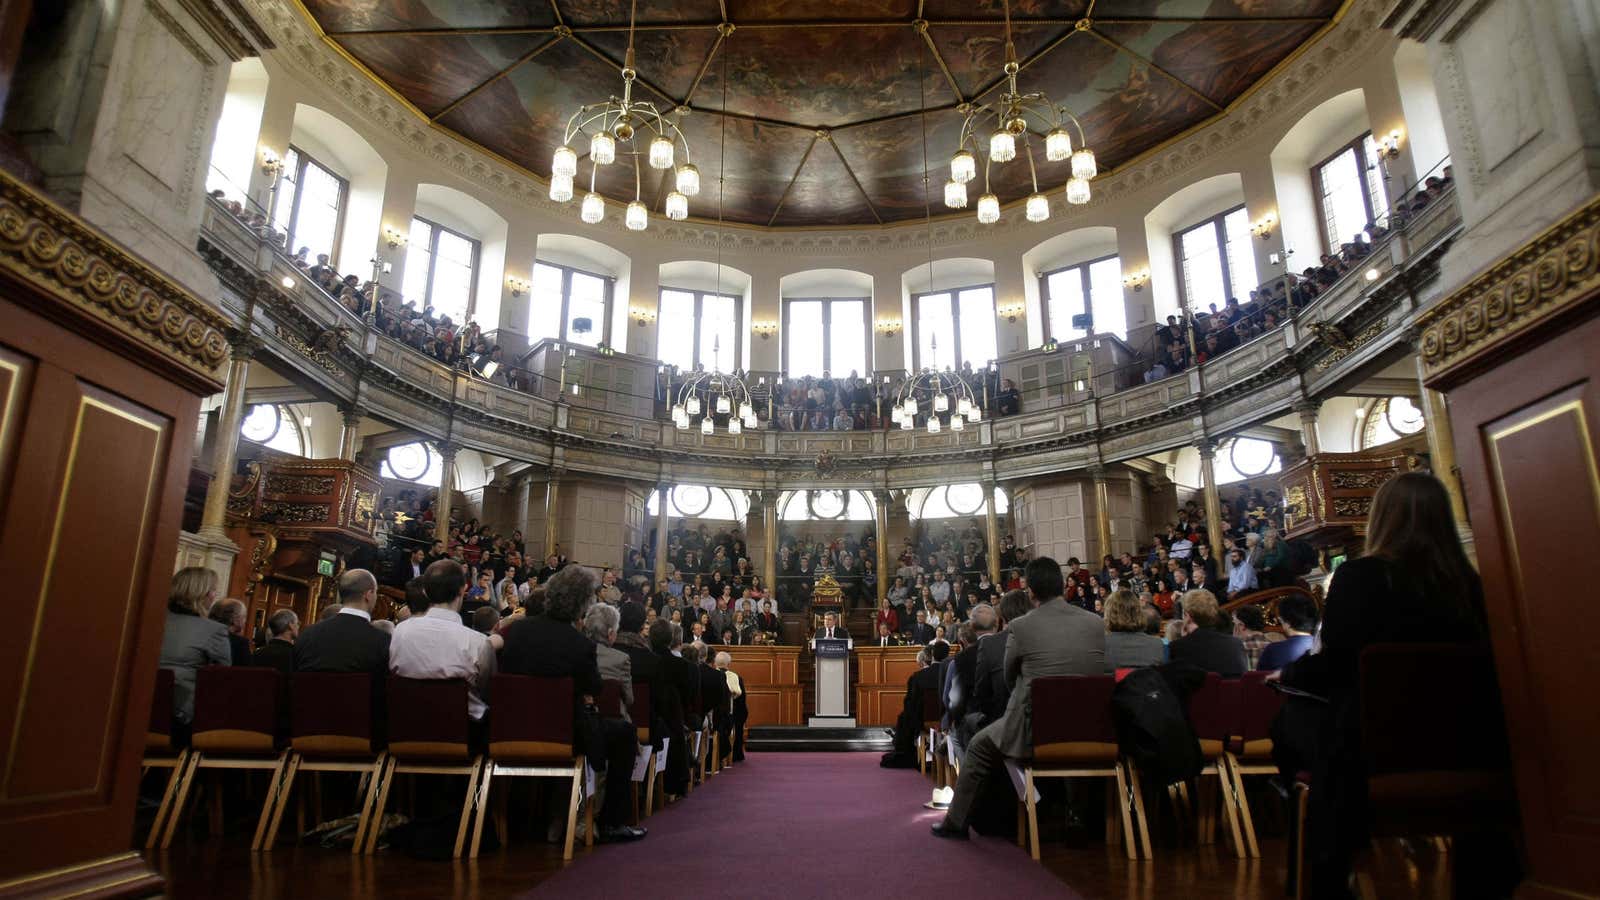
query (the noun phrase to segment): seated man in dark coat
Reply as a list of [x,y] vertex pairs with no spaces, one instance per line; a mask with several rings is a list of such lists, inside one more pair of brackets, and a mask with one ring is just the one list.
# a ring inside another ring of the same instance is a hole
[[252,655],[250,661],[250,666],[273,668],[285,674],[293,672],[294,644],[299,631],[299,619],[292,609],[279,609],[268,619],[267,626],[270,637],[266,645]]
[[671,742],[667,749],[667,763],[663,789],[668,796],[681,796],[686,792],[689,778],[688,749],[689,712],[692,696],[697,694],[697,679],[693,679],[693,670],[685,659],[670,652],[682,645],[682,629],[680,625],[659,618],[650,627],[648,635],[651,649],[657,659],[661,679],[664,715],[668,717]]
[[[574,686],[574,738],[583,742],[582,708],[597,701],[602,689],[595,644],[574,627],[594,598],[599,581],[593,571],[583,566],[569,566],[556,573],[546,587],[545,613],[520,619],[507,630],[499,668],[507,674],[572,678]],[[598,815],[598,838],[606,842],[629,841],[644,837],[646,831],[626,825],[631,803],[631,773],[637,744],[634,727],[620,718],[600,719],[600,737],[604,746],[580,746],[591,762],[604,759],[605,798]]]
[[304,672],[365,673],[373,674],[378,692],[388,669],[390,635],[372,626],[371,611],[376,601],[378,584],[371,572],[361,569],[346,570],[339,580],[339,612],[331,618],[311,625],[298,635],[293,646],[293,669]]
[[1194,666],[1209,672],[1215,672],[1225,678],[1238,678],[1248,669],[1247,655],[1242,642],[1229,631],[1217,630],[1222,618],[1215,595],[1203,588],[1186,592],[1183,601],[1185,636],[1170,645],[1170,661]]
[[948,644],[934,644],[918,652],[917,659],[919,670],[908,679],[901,712],[894,728],[894,749],[880,762],[884,767],[913,768],[917,767],[916,740],[923,728],[924,716],[924,695],[926,691],[939,692],[942,682],[943,662],[948,657]]

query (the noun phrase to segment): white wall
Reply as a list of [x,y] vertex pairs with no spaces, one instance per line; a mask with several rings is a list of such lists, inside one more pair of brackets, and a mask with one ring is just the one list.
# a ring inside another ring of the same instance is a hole
[[233,63],[228,77],[227,90],[211,151],[212,170],[207,174],[207,190],[222,189],[230,200],[245,202],[253,171],[258,161],[257,142],[264,110],[268,84],[268,75],[259,58],[250,58]]

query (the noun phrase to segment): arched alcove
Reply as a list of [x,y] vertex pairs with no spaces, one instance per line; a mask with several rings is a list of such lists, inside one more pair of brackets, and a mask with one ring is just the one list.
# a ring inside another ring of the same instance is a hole
[[[388,165],[379,153],[355,130],[339,118],[319,108],[302,103],[296,106],[290,144],[346,182],[343,208],[339,211],[337,228],[334,237],[334,265],[339,271],[356,273],[368,277],[370,259],[379,233]],[[280,186],[277,197],[280,208],[288,198],[285,188]],[[288,217],[275,214],[275,219],[282,220]],[[293,244],[306,243],[296,239]]]
[[[1117,259],[1118,239],[1116,229],[1108,226],[1092,226],[1072,230],[1045,240],[1022,254],[1026,298],[1029,346],[1040,346],[1048,337],[1066,341],[1084,336],[1089,332],[1071,324],[1071,315],[1092,312],[1093,332],[1126,338],[1128,315],[1122,292],[1120,263]],[[1082,289],[1087,279],[1089,291]]]
[[960,362],[970,362],[976,369],[998,354],[995,308],[995,263],[991,258],[951,257],[922,263],[904,272],[901,279],[906,358],[911,361],[907,368],[949,368]]
[[[444,185],[425,183],[417,186],[414,216],[428,223],[476,242],[471,281],[470,316],[449,312],[455,322],[476,321],[488,331],[499,325],[500,285],[504,277],[508,227],[506,219],[475,197]],[[430,266],[434,269],[433,280],[437,293],[442,267],[432,259],[433,249],[423,241],[432,241],[434,247],[447,238],[430,227],[418,228],[414,221],[405,261],[404,293],[421,308],[421,298],[414,295],[419,288],[425,288]],[[445,311],[437,301],[435,308]]]
[[1408,39],[1399,41],[1394,54],[1394,66],[1407,132],[1402,138],[1410,143],[1410,155],[1415,171],[1409,173],[1408,181],[1414,182],[1429,174],[1436,174],[1450,158],[1439,102],[1426,49],[1422,43]]
[[698,365],[707,370],[749,369],[751,331],[750,322],[751,276],[744,271],[706,260],[679,260],[661,264],[658,268],[658,282],[661,290],[658,303],[657,358],[686,370]]
[[207,192],[221,190],[226,198],[241,203],[246,201],[251,177],[257,158],[257,144],[270,76],[258,56],[234,62],[230,69],[226,91],[211,150],[211,161],[206,180]]
[[[1175,247],[1175,234],[1211,217],[1244,204],[1243,184],[1240,173],[1229,172],[1196,181],[1170,194],[1147,213],[1144,219],[1150,257],[1151,283],[1155,313],[1158,322],[1181,311],[1180,284],[1183,278],[1182,262]],[[1241,264],[1254,253],[1250,246],[1237,248]],[[1253,257],[1248,264],[1250,273],[1254,272]]]
[[[1311,170],[1341,149],[1371,130],[1363,91],[1358,88],[1336,95],[1309,111],[1288,130],[1273,149],[1270,156],[1278,210],[1278,218],[1284,244],[1291,251],[1290,266],[1297,271],[1314,264],[1328,248],[1324,242],[1323,207],[1317,195],[1318,186]],[[1349,240],[1346,226],[1334,237],[1338,240]],[[1358,165],[1365,166],[1361,153],[1355,155]],[[1354,199],[1358,207],[1361,201],[1358,194]]]
[[575,234],[550,233],[538,235],[529,306],[528,335],[531,342],[552,337],[592,346],[605,342],[616,349],[625,349],[627,322],[626,299],[629,295],[631,263],[627,255],[604,243]]
[[871,373],[873,363],[871,335],[874,305],[873,279],[868,273],[838,268],[817,268],[789,274],[780,279],[779,292],[782,303],[782,315],[779,336],[783,343],[781,355],[784,372],[791,376],[819,376],[825,372],[838,375]]

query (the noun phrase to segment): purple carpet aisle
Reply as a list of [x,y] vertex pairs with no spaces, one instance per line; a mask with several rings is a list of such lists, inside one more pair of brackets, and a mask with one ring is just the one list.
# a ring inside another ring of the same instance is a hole
[[699,900],[766,898],[927,897],[931,889],[926,876],[910,878],[898,873],[938,871],[938,892],[946,896],[1025,897],[1079,897],[1011,842],[975,837],[969,842],[940,841],[929,834],[929,826],[940,814],[921,807],[930,795],[930,782],[914,771],[879,769],[876,753],[755,753],[745,763],[717,775],[683,802],[646,820],[650,834],[641,844],[598,847],[534,889],[527,897],[616,898],[652,893],[671,897],[675,892],[648,890],[647,881],[683,877],[683,861],[704,853],[726,865],[696,866],[692,894]]

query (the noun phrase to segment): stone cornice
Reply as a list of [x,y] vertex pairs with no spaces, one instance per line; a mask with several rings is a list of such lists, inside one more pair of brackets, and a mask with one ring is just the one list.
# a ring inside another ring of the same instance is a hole
[[1594,301],[1600,289],[1600,195],[1594,196],[1582,207],[1532,239],[1423,313],[1415,321],[1421,332],[1421,355],[1425,384],[1437,388],[1457,381],[1488,356],[1502,357],[1508,346],[1526,336],[1530,330]]
[[6,173],[0,171],[0,271],[32,288],[22,301],[49,298],[45,304],[29,303],[51,317],[93,323],[97,332],[114,334],[160,360],[205,394],[220,389],[219,371],[228,358],[227,322],[218,312],[51,200]]
[[[1353,0],[1339,20],[1223,113],[1094,181],[1094,200],[1085,207],[1069,207],[1060,196],[1052,197],[1052,217],[1047,224],[1028,223],[1020,214],[1007,215],[996,225],[981,226],[968,215],[935,220],[931,227],[916,223],[850,229],[808,230],[716,225],[697,221],[653,223],[645,232],[624,232],[621,215],[608,215],[601,224],[585,227],[585,232],[637,241],[640,235],[674,246],[784,255],[858,256],[924,248],[959,247],[981,239],[1014,234],[1040,239],[1062,230],[1060,225],[1125,197],[1176,180],[1189,171],[1247,145],[1259,128],[1272,121],[1294,121],[1322,99],[1307,89],[1339,69],[1356,69],[1393,39],[1379,28],[1384,0]],[[288,63],[313,83],[322,85],[363,119],[387,132],[419,156],[491,192],[543,212],[577,219],[574,207],[549,201],[545,180],[429,122],[328,43],[295,0],[244,0],[282,49],[275,59]]]

